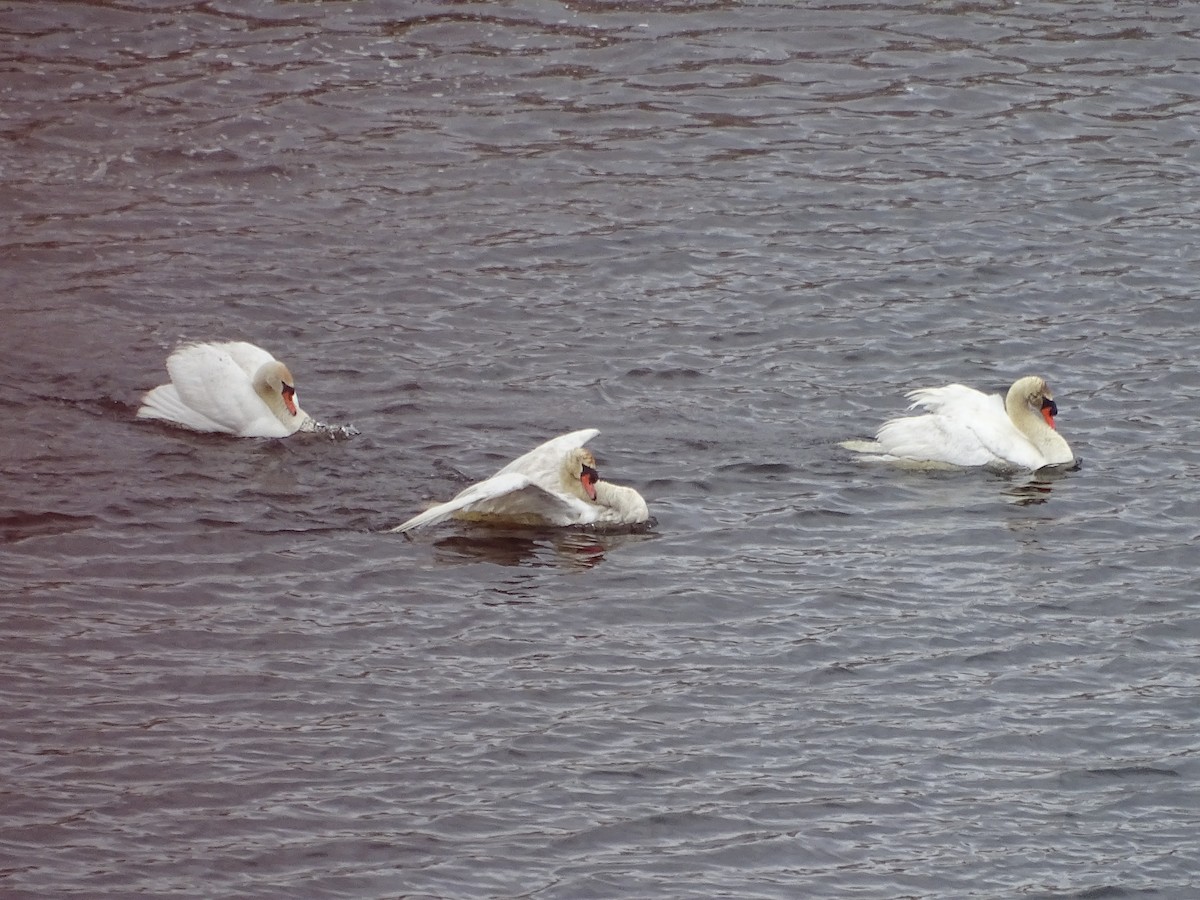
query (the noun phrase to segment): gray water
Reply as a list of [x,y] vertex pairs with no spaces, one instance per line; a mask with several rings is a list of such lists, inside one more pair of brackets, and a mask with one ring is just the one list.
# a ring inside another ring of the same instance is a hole
[[[11,2],[0,6],[0,376],[0,536],[0,892],[7,896],[703,898],[1189,897],[1200,891],[1200,603],[1196,570],[1200,314],[1195,302],[1200,6],[1163,2],[509,2]],[[997,391],[1027,372],[1048,377],[1081,469],[1056,477],[906,472],[851,460],[838,442],[870,435],[912,388],[958,381]],[[475,531],[451,524],[409,541],[384,530],[557,433],[593,425],[602,475],[642,491],[659,523],[651,535]],[[133,419],[140,393],[165,379],[164,358],[181,340],[250,339],[287,361],[310,414],[361,429],[358,438],[255,441],[192,434]]]

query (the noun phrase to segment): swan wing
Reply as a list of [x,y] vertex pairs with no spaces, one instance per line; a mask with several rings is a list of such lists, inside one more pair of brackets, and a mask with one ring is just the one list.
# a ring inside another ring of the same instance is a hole
[[186,405],[173,384],[165,384],[157,387],[146,393],[142,400],[142,405],[137,412],[137,418],[161,420],[198,431],[228,433],[230,429]]
[[226,352],[240,368],[252,379],[262,366],[275,360],[272,354],[262,348],[247,342],[234,341],[209,345]]
[[997,394],[987,394],[960,384],[953,384],[942,387],[914,390],[907,395],[912,402],[910,409],[927,409],[926,415],[894,419],[881,426],[876,438],[885,453],[899,458],[947,463],[960,466],[974,466],[1006,464],[1036,469],[1041,464],[1041,455],[1025,435],[1018,430],[1006,412],[1003,399]]
[[953,416],[976,414],[985,409],[987,414],[996,414],[1005,415],[1002,398],[997,394],[986,394],[968,386],[956,383],[934,388],[924,388],[912,390],[905,395],[911,401],[909,409],[924,409],[928,411]]
[[584,445],[600,433],[600,429],[588,428],[560,435],[547,441],[509,463],[499,470],[496,474],[517,473],[526,474],[531,480],[553,485],[557,482],[559,470],[567,453]]
[[998,394],[987,394],[959,384],[937,389],[926,389],[912,392],[909,396],[915,403],[933,411],[938,418],[952,452],[964,457],[970,456],[983,461],[956,465],[986,465],[993,464],[1012,465],[1035,470],[1044,464],[1043,455],[1028,437],[1016,425],[1007,412],[1004,399]]
[[[251,376],[224,344],[193,344],[178,349],[167,359],[167,368],[180,400],[190,409],[220,426],[219,430],[244,436],[280,437],[287,434],[286,430],[254,390]],[[269,360],[270,355],[260,350]]]
[[449,501],[437,505],[389,530],[403,533],[437,524],[452,516],[470,519],[489,519],[529,525],[547,524],[556,525],[577,524],[580,520],[580,511],[588,508],[580,501],[549,492],[519,472],[501,472],[464,490]]
[[980,466],[996,462],[996,458],[972,430],[961,423],[937,414],[928,414],[919,416],[898,418],[886,422],[879,430],[876,437],[876,445],[866,449],[881,453],[886,457],[925,462],[944,463],[957,466]]

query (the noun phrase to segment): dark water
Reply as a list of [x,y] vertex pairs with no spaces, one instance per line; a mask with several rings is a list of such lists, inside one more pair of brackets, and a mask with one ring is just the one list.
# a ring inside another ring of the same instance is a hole
[[[0,894],[278,897],[1188,897],[1200,887],[1200,581],[1196,569],[1200,318],[1195,299],[1200,7],[1170,2],[565,3],[165,3],[19,2],[0,6],[0,290],[0,466]],[[901,472],[853,463],[837,442],[867,435],[917,386],[961,381],[996,390],[1029,371],[1048,376],[1082,470],[1055,479]],[[660,523],[655,535],[486,534],[448,527],[410,542],[382,531],[554,434],[591,425],[604,476],[641,489]],[[181,339],[251,339],[288,361],[310,414],[362,429],[354,440],[239,441],[134,422],[138,394],[164,379],[163,359]]]

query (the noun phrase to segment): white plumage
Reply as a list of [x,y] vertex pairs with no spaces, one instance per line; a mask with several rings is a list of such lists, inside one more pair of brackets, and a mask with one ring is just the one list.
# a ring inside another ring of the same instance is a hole
[[225,433],[245,437],[284,437],[312,426],[312,419],[299,407],[292,375],[285,365],[263,349],[246,342],[188,344],[177,349],[169,357],[166,365],[172,381],[145,393],[137,418],[156,419],[197,431]]
[[553,438],[506,465],[490,478],[470,486],[449,501],[437,505],[393,528],[392,532],[406,532],[436,524],[448,518],[494,524],[548,526],[590,525],[603,528],[634,525],[646,522],[650,517],[645,501],[634,489],[598,480],[593,455],[583,445],[600,433],[598,429],[584,429]]
[[909,409],[924,409],[926,414],[893,419],[885,423],[878,431],[874,442],[848,442],[847,447],[876,459],[962,466],[981,466],[1035,470],[1045,466],[1073,464],[1075,456],[1067,443],[1055,429],[1054,418],[1058,410],[1046,381],[1038,376],[1027,376],[1014,382],[1004,398],[958,384],[915,390],[906,395],[912,402]]

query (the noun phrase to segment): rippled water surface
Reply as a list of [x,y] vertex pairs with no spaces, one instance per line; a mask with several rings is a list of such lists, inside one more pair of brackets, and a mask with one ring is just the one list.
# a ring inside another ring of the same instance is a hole
[[[1189,897],[1200,887],[1200,580],[1196,573],[1200,319],[1194,293],[1200,7],[1172,2],[369,2],[145,2],[11,2],[0,6],[0,209],[0,410],[0,894],[278,897]],[[1030,371],[1049,378],[1081,470],[1054,477],[908,472],[851,461],[838,442],[869,435],[913,387],[959,381],[995,391]],[[448,525],[409,541],[384,530],[557,433],[592,425],[603,475],[644,493],[659,524],[651,535],[488,533]],[[165,379],[164,358],[182,339],[251,339],[289,362],[308,412],[362,430],[354,439],[234,440],[134,421],[139,394]]]

